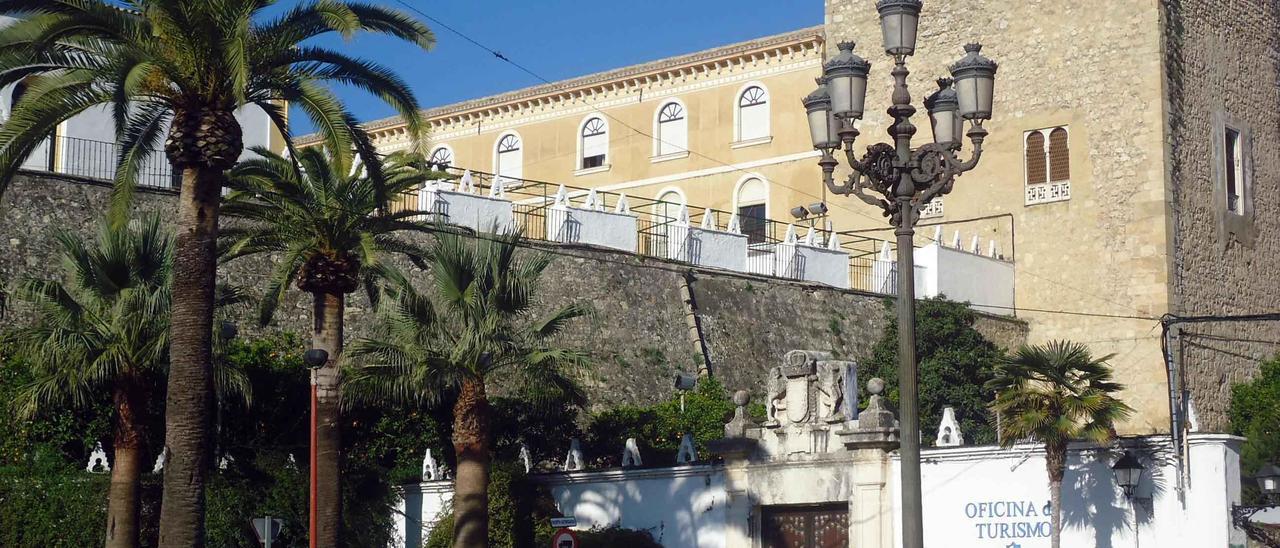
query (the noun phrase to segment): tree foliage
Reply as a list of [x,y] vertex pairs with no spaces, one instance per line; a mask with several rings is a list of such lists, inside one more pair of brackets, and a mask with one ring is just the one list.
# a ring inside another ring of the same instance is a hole
[[[938,297],[917,301],[916,320],[916,349],[919,366],[918,384],[921,427],[925,441],[932,443],[940,423],[944,407],[953,406],[962,432],[969,444],[990,444],[996,441],[995,419],[987,409],[994,398],[994,393],[983,386],[991,379],[996,364],[1003,355],[1002,351],[973,327],[978,315],[965,304]],[[885,394],[893,405],[899,405],[898,362],[898,323],[892,301],[886,301],[886,313],[890,324],[874,346],[871,358],[859,366],[860,401],[865,402],[869,396],[865,391],[865,382],[875,376],[885,380]]]
[[683,412],[679,393],[653,406],[621,406],[593,416],[586,430],[583,445],[584,457],[595,467],[620,466],[625,439],[635,437],[644,463],[649,466],[674,466],[680,442],[685,432],[693,435],[700,458],[708,458],[705,442],[723,437],[725,424],[735,408],[729,395],[719,381],[713,378],[699,379],[696,389],[685,394]]
[[[1241,450],[1241,469],[1246,474],[1251,474],[1263,465],[1280,463],[1280,355],[1261,363],[1258,375],[1253,380],[1232,386],[1230,407],[1228,413],[1232,433],[1247,438]],[[1247,481],[1241,483],[1247,491],[1256,495],[1256,484]]]

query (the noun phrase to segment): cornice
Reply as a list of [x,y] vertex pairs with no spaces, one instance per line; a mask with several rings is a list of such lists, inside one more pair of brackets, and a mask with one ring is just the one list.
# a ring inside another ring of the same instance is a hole
[[[440,130],[456,124],[473,122],[506,116],[523,118],[524,113],[535,109],[544,110],[549,106],[581,99],[598,107],[630,97],[637,90],[646,90],[688,82],[706,74],[721,74],[726,70],[808,58],[820,59],[824,40],[823,26],[816,26],[786,33],[589,75],[423,110],[422,117],[430,130]],[[396,116],[364,123],[364,127],[376,141],[392,142],[408,134],[401,118]],[[300,145],[312,144],[320,139],[313,133],[298,139]]]

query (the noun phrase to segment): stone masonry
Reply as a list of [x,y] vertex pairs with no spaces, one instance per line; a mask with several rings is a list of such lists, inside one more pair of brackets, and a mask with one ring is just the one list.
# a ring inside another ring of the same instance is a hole
[[[592,402],[644,404],[670,397],[676,371],[695,372],[700,359],[688,336],[680,287],[689,265],[598,249],[548,245],[545,250],[558,254],[545,279],[543,291],[547,306],[577,300],[592,304],[595,314],[570,330],[567,340],[593,353],[595,365],[582,379]],[[805,348],[832,352],[836,357],[857,359],[866,356],[886,325],[882,296],[754,276],[699,270],[694,273],[693,289],[714,373],[730,389],[747,388],[763,395],[767,369],[780,361],[786,349]],[[89,235],[106,206],[110,188],[94,182],[20,174],[0,202],[0,279],[14,280],[24,276],[58,276],[57,245],[50,236],[55,227]],[[1025,341],[1026,327],[1020,320],[982,315],[978,328],[999,346],[1012,347]],[[278,312],[276,324],[266,329],[284,329],[307,335],[310,323],[310,302],[294,290]],[[272,265],[265,261],[234,262],[220,270],[221,279],[261,291]],[[350,296],[347,321],[348,340],[366,333],[371,321],[366,299],[359,293]],[[175,194],[165,191],[141,191],[136,200],[138,209],[173,214]],[[246,310],[237,321],[245,334],[258,332],[252,313]],[[23,310],[13,307],[2,322],[22,321]]]
[[[1161,0],[1160,5],[1166,28],[1164,43],[1168,95],[1168,137],[1173,276],[1170,292],[1171,311],[1181,316],[1212,316],[1267,313],[1280,310],[1280,283],[1275,273],[1280,272],[1280,155],[1280,2],[1273,0]],[[1280,343],[1280,322],[1213,323],[1184,324],[1172,347],[1175,363],[1181,363],[1200,430],[1226,431],[1231,387],[1257,373],[1257,361],[1274,356]],[[1245,167],[1251,180],[1242,217],[1234,219],[1226,211],[1221,169],[1224,125],[1242,132],[1251,143]]]

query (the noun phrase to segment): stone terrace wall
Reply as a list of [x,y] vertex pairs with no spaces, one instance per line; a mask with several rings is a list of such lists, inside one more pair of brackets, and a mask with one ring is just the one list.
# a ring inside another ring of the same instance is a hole
[[[1269,0],[1161,0],[1164,18],[1170,155],[1171,203],[1175,235],[1170,249],[1173,257],[1172,310],[1182,316],[1268,313],[1280,310],[1280,191],[1280,2]],[[1183,360],[1192,402],[1203,430],[1225,431],[1230,388],[1257,373],[1259,360],[1273,356],[1280,345],[1280,322],[1210,323],[1185,326],[1174,352]],[[1222,143],[1221,129],[1223,122],[1252,135],[1252,212],[1246,204],[1244,222],[1228,221],[1223,190],[1215,172]]]
[[[576,300],[592,303],[596,314],[569,330],[572,341],[596,355],[596,365],[583,379],[594,404],[650,403],[670,396],[675,371],[696,371],[700,358],[686,328],[681,286],[689,265],[616,252],[551,244],[544,248],[559,255],[545,277],[543,293],[548,305]],[[761,277],[697,270],[692,286],[715,375],[732,389],[745,388],[762,391],[766,371],[790,349],[828,350],[845,357],[865,358],[887,323],[883,296]],[[24,276],[58,276],[58,249],[49,234],[58,227],[89,235],[106,206],[110,188],[93,182],[24,174],[18,177],[0,202],[0,279],[14,280]],[[1012,348],[1026,339],[1026,326],[1020,320],[982,315],[978,328],[999,345]],[[310,304],[295,290],[278,312],[274,328],[306,333],[310,324]],[[228,264],[219,274],[225,280],[260,290],[272,265],[266,259]],[[368,331],[370,321],[367,301],[358,293],[348,301],[348,340]],[[172,214],[176,197],[172,192],[146,191],[138,193],[137,209]],[[250,312],[238,322],[247,335],[259,331]],[[2,322],[21,321],[25,313],[14,307]]]

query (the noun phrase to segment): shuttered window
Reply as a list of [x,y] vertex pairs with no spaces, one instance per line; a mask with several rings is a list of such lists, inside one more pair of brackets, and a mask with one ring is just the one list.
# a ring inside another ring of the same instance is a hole
[[658,119],[657,152],[658,156],[687,151],[687,120],[684,107],[680,104],[675,102],[670,102],[663,105],[659,111]]
[[1048,161],[1049,165],[1049,181],[1053,182],[1066,181],[1070,180],[1068,133],[1066,129],[1060,127],[1052,130],[1049,135]]
[[1045,140],[1044,135],[1038,131],[1033,131],[1027,135],[1025,148],[1026,162],[1026,184],[1031,185],[1045,183],[1047,179]]
[[744,90],[739,97],[738,105],[739,141],[746,141],[768,137],[770,132],[769,121],[769,107],[767,94],[764,89],[758,86],[751,86]]
[[496,173],[504,177],[519,179],[522,178],[522,144],[518,135],[508,133],[499,139],[496,152]]
[[603,119],[594,116],[583,125],[581,137],[582,158],[580,164],[580,169],[599,167],[604,165],[608,149],[608,141],[607,128]]

